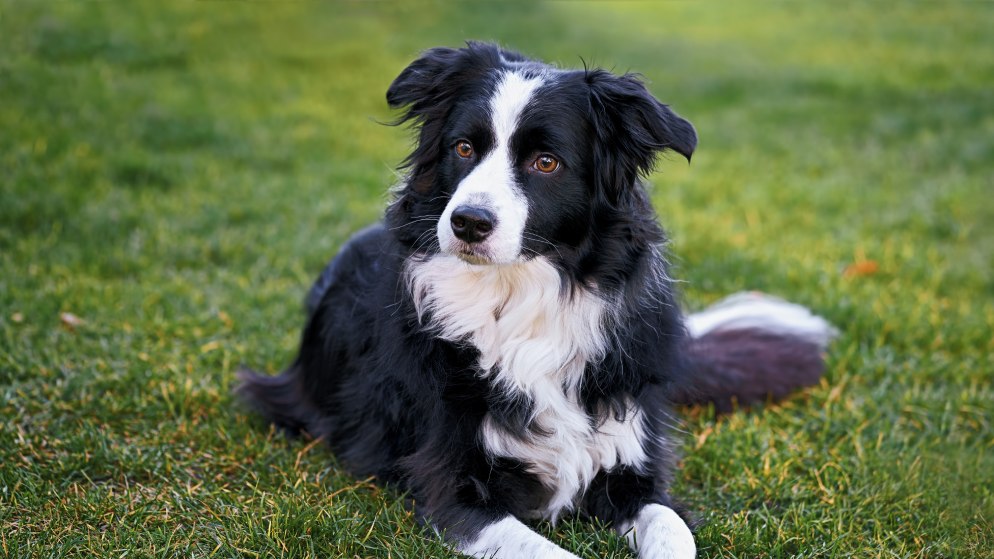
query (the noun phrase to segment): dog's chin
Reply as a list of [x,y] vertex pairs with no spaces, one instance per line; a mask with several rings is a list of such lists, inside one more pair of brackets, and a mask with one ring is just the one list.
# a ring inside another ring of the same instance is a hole
[[442,252],[452,255],[469,264],[481,266],[495,266],[517,263],[521,259],[517,256],[510,258],[495,254],[485,246],[475,245],[459,242]]
[[470,264],[477,265],[493,265],[498,263],[490,258],[470,251],[465,251],[454,254],[460,259]]

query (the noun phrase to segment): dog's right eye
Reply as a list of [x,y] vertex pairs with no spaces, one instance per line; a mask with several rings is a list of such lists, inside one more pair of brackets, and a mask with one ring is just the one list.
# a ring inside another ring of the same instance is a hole
[[469,158],[473,156],[474,152],[473,146],[469,141],[465,140],[459,140],[455,145],[455,150],[458,156],[462,158]]

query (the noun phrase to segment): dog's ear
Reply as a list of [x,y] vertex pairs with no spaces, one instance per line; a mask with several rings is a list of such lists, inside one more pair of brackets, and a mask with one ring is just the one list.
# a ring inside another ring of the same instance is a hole
[[387,90],[386,99],[391,108],[409,107],[401,122],[421,117],[429,110],[437,107],[454,92],[455,86],[450,79],[459,69],[465,51],[443,47],[438,47],[424,52],[421,56],[402,71]]
[[418,140],[415,148],[402,163],[401,168],[411,168],[408,185],[416,192],[426,194],[431,190],[434,180],[434,171],[439,152],[439,145],[443,126],[449,112],[457,97],[461,81],[456,79],[465,66],[466,51],[441,47],[427,51],[402,71],[387,90],[386,99],[391,108],[407,108],[393,124],[398,125],[411,122],[418,131]]
[[399,74],[388,89],[386,95],[387,102],[393,108],[407,108],[393,124],[412,123],[418,131],[418,141],[415,148],[402,164],[402,168],[410,168],[409,185],[416,193],[429,194],[434,181],[434,171],[438,159],[443,128],[450,112],[467,85],[477,81],[508,57],[520,56],[488,43],[468,42],[466,47],[459,49],[440,47],[427,50]]
[[590,70],[585,74],[590,90],[590,104],[596,140],[596,156],[601,173],[608,173],[602,177],[613,190],[635,182],[639,176],[650,173],[659,152],[673,150],[690,160],[697,144],[697,135],[693,126],[651,95],[637,75],[629,74],[618,76],[603,70]]
[[493,44],[470,41],[464,48],[458,49],[443,47],[429,49],[402,71],[387,90],[386,99],[391,108],[408,108],[397,124],[413,120],[418,124],[444,113],[456,99],[463,86],[472,79],[483,75],[491,68],[501,65],[503,59],[521,59],[520,55],[509,51],[505,51]]

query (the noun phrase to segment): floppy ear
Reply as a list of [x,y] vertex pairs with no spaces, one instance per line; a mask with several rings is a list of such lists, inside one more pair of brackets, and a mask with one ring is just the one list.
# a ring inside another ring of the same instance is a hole
[[422,125],[425,120],[437,115],[440,110],[447,110],[469,78],[475,75],[483,75],[488,70],[500,65],[502,57],[511,60],[522,59],[517,53],[503,50],[492,44],[470,41],[465,48],[457,49],[441,47],[429,49],[402,71],[387,90],[386,99],[391,108],[408,107],[397,124],[413,120]]
[[392,124],[396,125],[411,122],[419,129],[418,140],[415,148],[401,164],[401,168],[412,168],[409,186],[419,193],[427,193],[432,187],[435,163],[439,153],[439,142],[443,124],[458,92],[457,82],[453,78],[460,68],[464,52],[452,48],[438,47],[427,51],[402,71],[387,90],[386,99],[391,109],[406,107],[406,111]]
[[413,62],[401,72],[388,89],[386,95],[387,102],[391,108],[409,107],[401,119],[401,123],[419,117],[438,104],[453,92],[453,84],[447,79],[458,69],[458,63],[463,54],[460,50],[443,47],[426,50],[421,57]]
[[474,78],[500,63],[501,51],[496,46],[483,43],[468,42],[466,48],[456,49],[441,47],[428,50],[401,72],[387,90],[386,99],[391,108],[406,107],[406,111],[392,124],[398,125],[410,122],[419,130],[418,141],[415,148],[402,164],[402,168],[411,168],[410,185],[415,191],[424,194],[431,190],[434,174],[434,169],[439,153],[442,130],[450,111],[457,100],[463,87]]
[[652,96],[637,75],[629,74],[617,76],[603,70],[587,71],[586,79],[590,87],[590,102],[596,137],[596,156],[602,177],[609,189],[616,191],[635,182],[639,175],[647,174],[652,170],[658,153],[671,149],[690,160],[697,143],[697,135],[694,127]]

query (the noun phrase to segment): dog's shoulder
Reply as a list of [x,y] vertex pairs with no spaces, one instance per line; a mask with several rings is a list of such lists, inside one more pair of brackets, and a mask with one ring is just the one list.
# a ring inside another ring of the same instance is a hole
[[383,223],[376,223],[365,228],[351,237],[328,263],[309,290],[305,300],[305,308],[309,317],[313,316],[324,298],[332,289],[351,288],[372,286],[383,279],[384,275],[396,274],[396,265],[390,265],[394,251],[392,237]]

